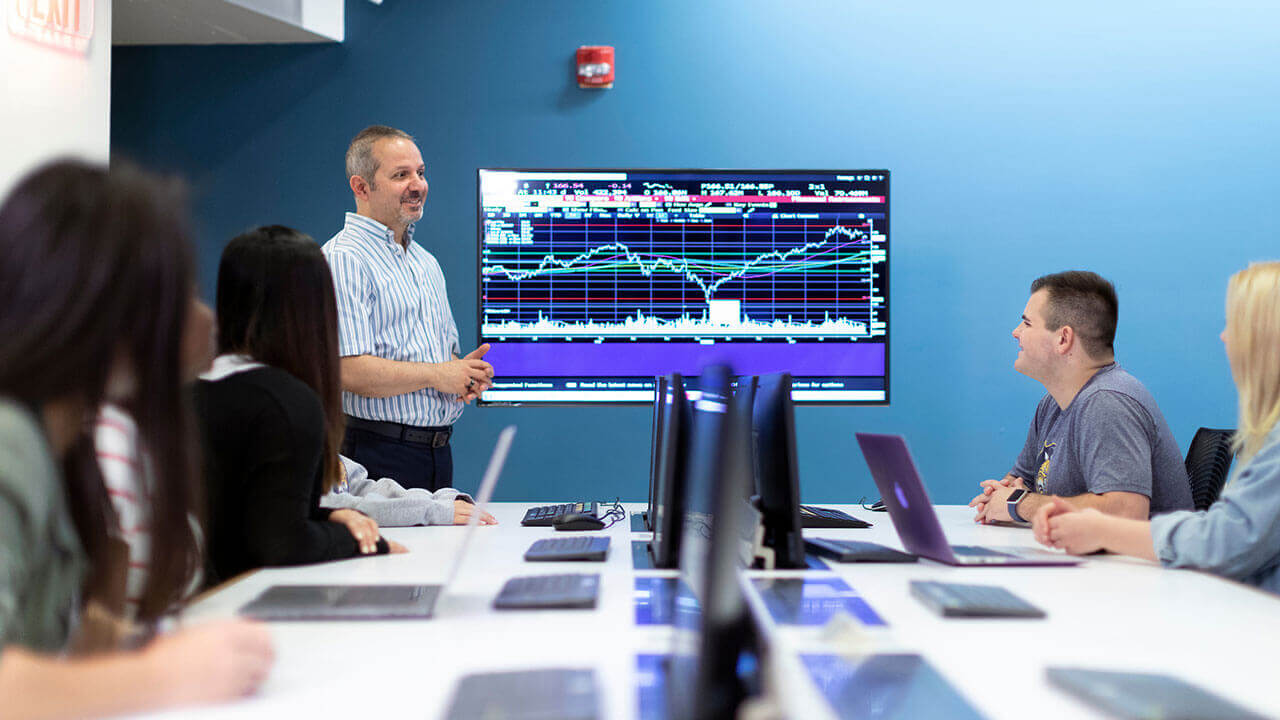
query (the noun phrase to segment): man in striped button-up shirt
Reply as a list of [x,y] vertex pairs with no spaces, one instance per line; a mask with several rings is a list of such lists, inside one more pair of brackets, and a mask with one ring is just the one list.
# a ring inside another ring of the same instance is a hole
[[348,421],[342,453],[365,466],[373,477],[392,477],[406,487],[420,487],[433,491],[452,484],[451,428],[465,405],[490,386],[494,368],[482,359],[489,347],[485,344],[460,359],[457,328],[451,312],[440,267],[433,255],[412,241],[415,222],[421,218],[428,189],[422,155],[410,135],[388,126],[371,126],[353,138],[346,157],[346,171],[357,209],[346,214],[344,227],[322,247],[333,274],[338,307],[343,405]]

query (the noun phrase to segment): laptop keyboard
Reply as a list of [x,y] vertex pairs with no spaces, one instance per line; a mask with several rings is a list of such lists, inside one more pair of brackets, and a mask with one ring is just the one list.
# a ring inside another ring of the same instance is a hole
[[267,589],[240,610],[241,614],[267,621],[312,620],[351,620],[430,617],[441,587],[437,585],[425,586],[401,585],[351,586],[296,585],[277,586]]
[[342,592],[340,603],[344,605],[365,605],[409,602],[421,598],[427,588],[422,586],[354,586]]
[[1046,613],[1003,588],[996,586],[959,584],[928,581],[910,581],[910,591],[915,597],[941,615],[951,617],[1015,617],[1044,618]]
[[593,608],[597,605],[599,575],[575,573],[518,577],[508,580],[494,601],[494,608],[509,609]]
[[528,561],[551,561],[582,560],[603,561],[606,557],[610,542],[610,538],[606,536],[577,536],[573,537],[542,539],[532,544],[525,554],[524,559]]
[[593,501],[578,502],[534,507],[528,510],[520,523],[524,526],[543,526],[548,527],[552,526],[552,521],[556,516],[567,513],[586,513],[598,517],[598,503]]
[[1003,558],[1012,557],[1010,554],[996,551],[981,546],[961,545],[953,545],[951,548],[954,554],[961,557],[970,557],[979,558],[983,557],[996,558]]

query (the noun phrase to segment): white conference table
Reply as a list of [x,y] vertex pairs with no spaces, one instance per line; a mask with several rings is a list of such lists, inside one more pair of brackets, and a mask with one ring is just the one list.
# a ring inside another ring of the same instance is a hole
[[[749,574],[843,578],[889,625],[867,628],[852,620],[823,627],[775,627],[768,682],[774,702],[790,717],[835,717],[799,665],[798,653],[914,652],[923,655],[983,716],[1013,720],[1100,717],[1093,709],[1047,684],[1043,669],[1052,665],[1169,673],[1201,685],[1264,715],[1280,717],[1280,691],[1272,660],[1280,634],[1280,597],[1201,573],[1163,569],[1146,561],[1096,555],[1077,568],[954,568],[923,560],[914,564],[829,564],[832,569]],[[664,653],[671,645],[670,628],[635,625],[634,580],[639,575],[674,575],[672,571],[634,570],[630,544],[650,536],[631,532],[630,517],[603,532],[612,538],[610,554],[604,563],[528,563],[521,556],[534,539],[568,534],[518,524],[528,503],[496,503],[491,509],[501,524],[479,528],[464,568],[437,604],[435,617],[421,621],[274,623],[270,627],[277,653],[275,668],[258,695],[234,704],[171,713],[183,717],[444,717],[459,677],[474,672],[558,667],[595,669],[604,718],[637,717],[637,653]],[[202,597],[184,615],[184,623],[229,616],[270,584],[442,583],[462,538],[463,527],[385,528],[385,535],[408,546],[410,553],[253,572]],[[1048,612],[1045,620],[942,619],[908,594],[910,579],[1000,584]],[[600,603],[595,610],[495,612],[490,601],[511,576],[562,572],[600,572]],[[937,508],[952,544],[1036,546],[1027,529],[975,525],[969,508],[945,505]],[[855,505],[833,505],[876,525],[868,529],[806,530],[810,536],[869,540],[901,548],[887,515],[865,511]]]

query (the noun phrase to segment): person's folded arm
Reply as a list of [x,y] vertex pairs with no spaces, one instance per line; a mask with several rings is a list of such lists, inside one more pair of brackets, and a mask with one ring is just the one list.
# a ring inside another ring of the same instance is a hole
[[[328,493],[321,498],[321,506],[328,508],[349,508],[366,514],[382,527],[402,527],[429,524],[427,517],[433,502],[429,493],[422,491],[418,493],[403,492],[392,495],[376,491],[376,483],[364,494],[360,495],[352,493]],[[387,479],[378,482],[394,482]]]
[[476,394],[490,386],[493,375],[493,367],[482,358],[488,346],[482,346],[465,357],[438,363],[416,362],[392,360],[368,354],[342,357],[340,361],[342,386],[344,390],[362,396],[380,398],[410,393],[427,388],[461,398]]
[[[1146,520],[1149,515],[1149,499],[1145,496],[1134,492],[1115,491],[1098,494],[1089,493],[1061,498],[1077,509],[1092,508],[1109,515],[1136,520]],[[1054,496],[1029,493],[1018,504],[1019,515],[1027,521]]]
[[453,488],[443,488],[433,493],[419,488],[404,488],[390,478],[383,478],[372,482],[366,478],[351,482],[352,474],[348,471],[348,493],[329,492],[321,498],[321,506],[328,508],[349,508],[365,513],[376,521],[380,526],[389,527],[424,525],[445,525],[454,523],[454,501],[461,498],[470,502],[470,497]]

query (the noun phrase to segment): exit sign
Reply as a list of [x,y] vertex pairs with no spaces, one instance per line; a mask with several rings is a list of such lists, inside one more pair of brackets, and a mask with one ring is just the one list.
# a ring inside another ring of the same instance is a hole
[[87,48],[93,33],[94,15],[94,0],[5,0],[8,7],[8,24],[11,34],[56,47],[81,52]]

